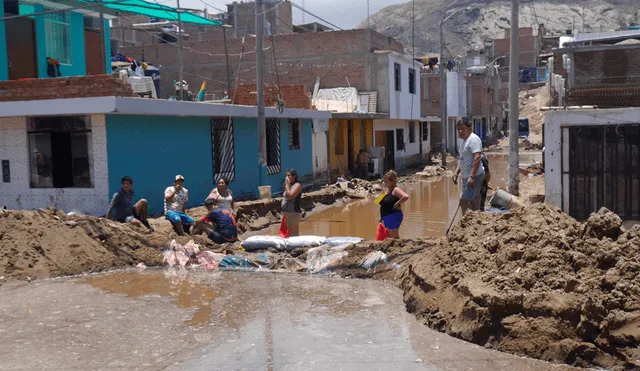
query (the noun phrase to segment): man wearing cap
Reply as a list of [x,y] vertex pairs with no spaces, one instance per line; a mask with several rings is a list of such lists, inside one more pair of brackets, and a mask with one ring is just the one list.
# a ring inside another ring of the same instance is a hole
[[188,231],[191,226],[195,223],[195,220],[186,214],[186,205],[188,201],[188,190],[184,186],[184,177],[181,175],[176,175],[173,186],[168,187],[165,191],[165,199],[164,206],[165,216],[172,224],[176,233],[181,236],[185,236],[185,229]]
[[479,210],[480,191],[485,178],[485,171],[481,161],[482,157],[482,141],[471,129],[471,122],[465,119],[457,123],[458,136],[464,141],[460,144],[459,151],[460,156],[457,168],[452,179],[456,185],[458,178],[462,173],[462,191],[460,199],[460,204],[463,214],[469,209],[475,211]]

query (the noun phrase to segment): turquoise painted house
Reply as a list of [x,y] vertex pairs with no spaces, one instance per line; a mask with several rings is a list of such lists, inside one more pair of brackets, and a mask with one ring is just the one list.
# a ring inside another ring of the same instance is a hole
[[[237,197],[258,197],[258,186],[271,185],[274,195],[282,191],[287,168],[296,169],[303,184],[314,179],[313,125],[316,120],[329,120],[331,112],[287,108],[281,114],[275,108],[267,108],[267,167],[260,166],[258,156],[257,107],[132,98],[99,97],[21,102],[0,102],[0,128],[15,137],[0,138],[0,151],[5,146],[11,177],[1,190],[7,201],[20,200],[20,204],[7,204],[11,208],[21,209],[54,206],[65,211],[80,210],[95,215],[104,215],[111,195],[119,189],[121,178],[126,175],[133,178],[136,197],[148,199],[151,213],[163,213],[164,190],[171,185],[177,173],[185,177],[185,186],[189,191],[189,207],[201,206],[217,180],[224,177],[230,180],[230,188]],[[34,150],[51,159],[54,170],[51,183],[36,183],[43,177],[35,171]],[[72,168],[56,168],[56,162],[72,161]]]
[[[72,8],[68,5],[60,5],[60,1],[34,0],[1,0],[0,17],[28,16],[26,17],[10,18],[0,22],[0,80],[56,77],[48,72],[47,57],[59,62],[59,76],[79,76],[104,73],[111,70],[110,55],[109,15],[104,18],[104,33],[101,34],[99,14],[91,9],[84,9],[64,11],[59,10]],[[103,54],[101,49],[104,45],[105,50]],[[50,71],[58,73],[56,69]],[[78,1],[77,5],[84,4]],[[105,42],[101,42],[102,37]]]

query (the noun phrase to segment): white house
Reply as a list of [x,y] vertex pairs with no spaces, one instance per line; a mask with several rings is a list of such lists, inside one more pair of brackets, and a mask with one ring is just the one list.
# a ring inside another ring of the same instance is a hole
[[420,107],[420,74],[423,64],[414,60],[409,56],[390,51],[377,51],[373,53],[371,67],[370,82],[371,86],[377,86],[378,96],[378,112],[389,112],[389,119],[373,119],[374,141],[374,147],[385,147],[385,170],[392,169],[401,169],[419,163],[421,155],[426,155],[430,150],[428,125],[424,125],[426,132],[423,128]]
[[616,213],[623,219],[640,220],[640,108],[617,108],[611,109],[553,111],[546,112],[544,132],[545,185],[546,189],[545,202],[555,205],[576,219],[586,219],[593,212],[605,207]]
[[463,73],[456,71],[446,72],[447,92],[447,137],[448,149],[451,153],[455,153],[459,145],[460,140],[457,134],[456,123],[467,115],[467,83]]

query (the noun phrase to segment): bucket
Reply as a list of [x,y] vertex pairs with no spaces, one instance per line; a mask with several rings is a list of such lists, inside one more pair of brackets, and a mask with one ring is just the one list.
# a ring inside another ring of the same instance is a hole
[[495,192],[489,202],[491,206],[496,208],[503,209],[511,209],[515,207],[524,207],[524,205],[514,196],[507,192],[497,188]]
[[258,187],[259,193],[259,198],[262,199],[271,199],[272,197],[272,190],[270,185],[266,185],[268,186],[260,186]]

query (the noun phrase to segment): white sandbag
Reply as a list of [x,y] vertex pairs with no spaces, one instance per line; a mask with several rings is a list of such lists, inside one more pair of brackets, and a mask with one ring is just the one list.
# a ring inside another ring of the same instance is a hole
[[262,250],[266,250],[270,248],[274,248],[278,250],[282,251],[286,250],[287,244],[286,239],[276,236],[252,236],[243,241],[240,246],[246,251],[249,252]]
[[294,237],[286,238],[287,250],[292,250],[296,248],[309,247],[315,247],[323,245],[327,239],[325,237],[317,236],[296,236]]
[[332,247],[347,244],[356,244],[361,242],[365,239],[357,237],[328,237],[324,243],[325,244]]

